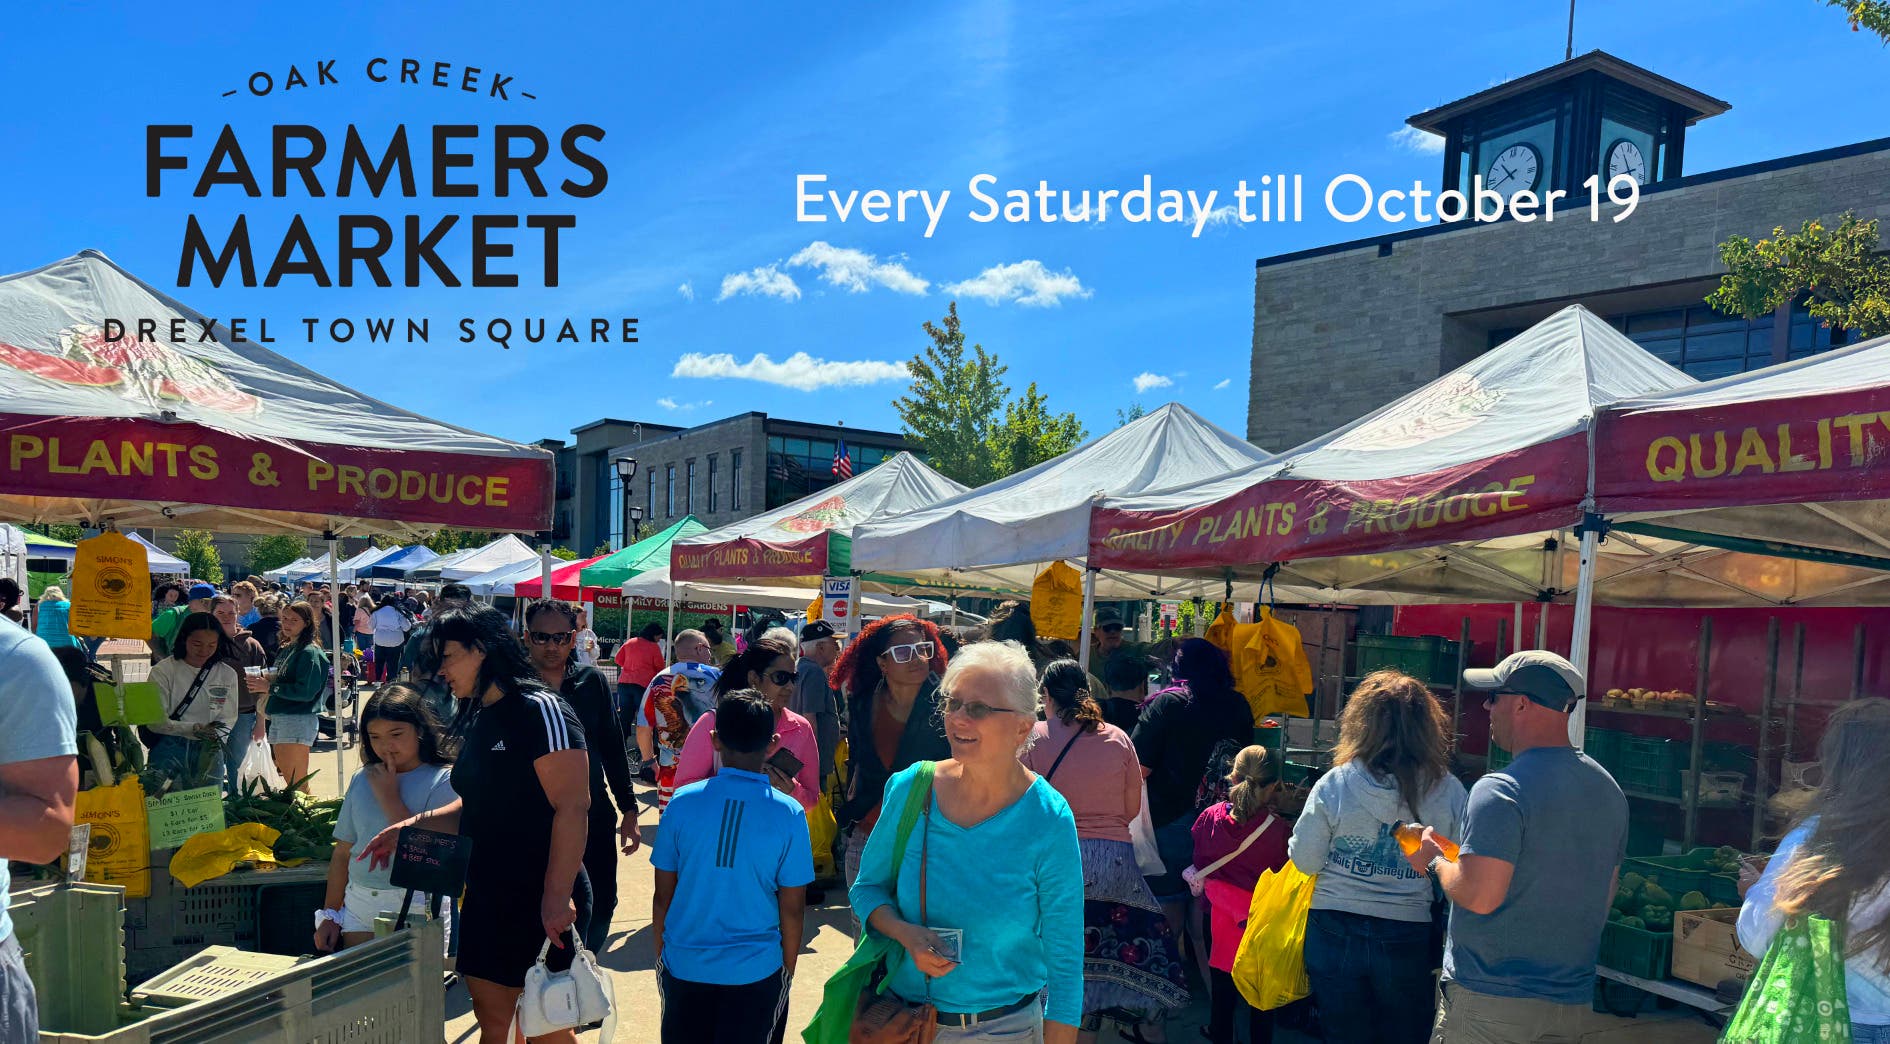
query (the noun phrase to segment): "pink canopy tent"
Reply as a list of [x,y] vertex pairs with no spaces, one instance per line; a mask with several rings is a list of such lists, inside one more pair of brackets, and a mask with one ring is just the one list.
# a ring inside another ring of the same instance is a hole
[[[574,602],[588,600],[585,595],[612,589],[597,587],[585,588],[580,585],[581,569],[610,556],[606,554],[588,559],[564,563],[552,570],[552,597]],[[518,598],[539,598],[543,589],[543,582],[541,576],[516,582],[513,593]]]

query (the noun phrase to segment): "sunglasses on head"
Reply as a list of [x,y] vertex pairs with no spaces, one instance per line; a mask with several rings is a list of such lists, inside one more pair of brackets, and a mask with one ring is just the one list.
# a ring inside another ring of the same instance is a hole
[[565,644],[573,638],[575,631],[570,631],[551,633],[532,631],[528,634],[533,645]]
[[905,664],[911,662],[915,657],[928,660],[934,655],[935,647],[934,643],[928,640],[914,643],[895,645],[888,647],[883,654],[890,655],[895,664]]
[[1023,712],[1011,708],[999,707],[983,703],[964,701],[946,694],[942,699],[941,708],[945,716],[960,712],[975,722],[980,722],[997,713],[1019,714]]

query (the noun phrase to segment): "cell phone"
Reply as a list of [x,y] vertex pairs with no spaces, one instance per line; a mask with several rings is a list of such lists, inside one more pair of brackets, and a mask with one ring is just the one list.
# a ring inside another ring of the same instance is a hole
[[955,964],[962,962],[963,942],[963,931],[959,929],[941,928],[932,928],[931,931],[939,938],[939,945],[933,948],[933,952],[938,956]]
[[796,777],[805,764],[793,752],[782,746],[768,760],[768,764],[778,769],[785,775],[789,777]]

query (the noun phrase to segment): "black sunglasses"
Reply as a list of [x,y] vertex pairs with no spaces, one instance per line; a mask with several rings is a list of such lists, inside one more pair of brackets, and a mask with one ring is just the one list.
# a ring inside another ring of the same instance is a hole
[[778,686],[787,685],[796,678],[795,672],[786,670],[777,670],[760,674],[762,678],[772,684]]
[[532,631],[528,633],[530,640],[534,645],[559,644],[565,644],[573,638],[575,631],[551,633]]

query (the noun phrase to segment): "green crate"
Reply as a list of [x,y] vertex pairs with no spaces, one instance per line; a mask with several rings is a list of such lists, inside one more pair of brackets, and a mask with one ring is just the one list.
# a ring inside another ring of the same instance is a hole
[[122,925],[123,897],[121,887],[81,883],[41,886],[14,892],[6,898],[29,978],[36,989],[42,1029],[49,1034],[103,1034],[116,1028],[125,985],[125,952]]
[[[1670,893],[1676,902],[1687,892],[1699,891],[1716,904],[1738,905],[1736,875],[1721,875],[1713,859],[1716,849],[1709,847],[1699,847],[1681,855],[1628,858],[1623,865],[1623,873],[1631,871],[1651,880]],[[1726,896],[1726,886],[1729,881],[1732,887],[1730,897]]]
[[1624,791],[1678,799],[1680,795],[1679,761],[1681,746],[1671,740],[1622,734],[1617,757],[1617,764],[1611,767],[1611,773]]
[[1631,857],[1638,856],[1659,856],[1663,853],[1669,820],[1675,810],[1669,806],[1657,805],[1644,802],[1637,802],[1630,805],[1626,855]]
[[1592,727],[1585,730],[1584,751],[1594,761],[1613,772],[1614,766],[1620,761],[1622,744],[1627,735],[1616,730]]
[[1670,969],[1673,934],[1634,928],[1617,921],[1609,921],[1604,925],[1597,964],[1643,979],[1658,980],[1666,978]]
[[1439,636],[1408,636],[1373,634],[1358,634],[1355,639],[1355,672],[1361,677],[1380,669],[1393,669],[1433,684],[1448,685],[1454,683],[1459,643]]
[[1513,755],[1497,745],[1492,741],[1489,745],[1486,760],[1485,772],[1496,772],[1506,767],[1513,762]]

